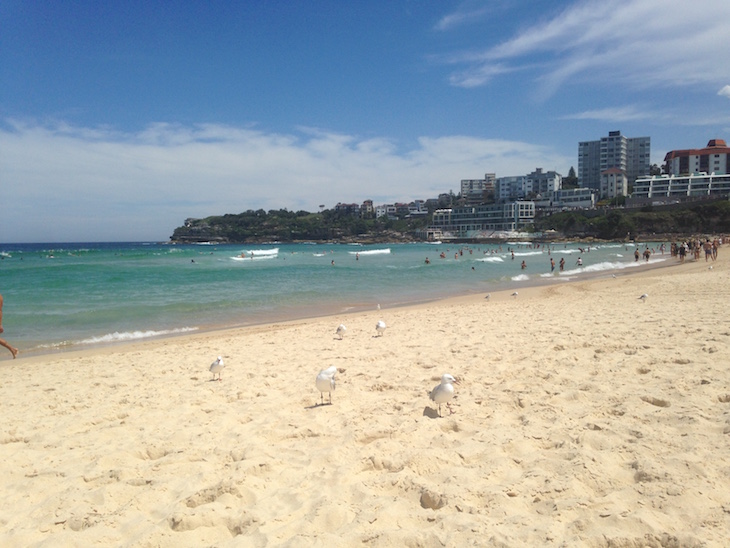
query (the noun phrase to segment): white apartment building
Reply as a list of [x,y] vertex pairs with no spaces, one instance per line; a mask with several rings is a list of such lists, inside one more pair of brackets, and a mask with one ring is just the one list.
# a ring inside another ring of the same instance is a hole
[[626,196],[628,193],[628,180],[624,171],[614,167],[607,170],[601,173],[600,197],[603,198],[612,199],[621,196]]
[[537,169],[528,175],[527,176],[525,182],[525,188],[531,188],[530,192],[541,195],[544,195],[562,189],[562,176],[554,171],[550,171],[544,172],[542,168],[535,168]]
[[724,140],[720,139],[713,139],[708,142],[706,147],[702,149],[697,149],[677,150],[668,152],[665,157],[665,162],[664,171],[669,174],[677,176],[703,172],[705,173],[726,174],[730,174],[730,149]]
[[433,227],[452,234],[458,238],[471,238],[488,237],[489,233],[496,232],[511,232],[534,222],[535,212],[535,204],[531,201],[518,201],[509,203],[497,204],[485,204],[477,206],[467,206],[436,210],[433,215]]
[[648,203],[657,204],[674,202],[711,197],[723,197],[730,196],[730,174],[718,174],[696,173],[687,175],[676,176],[672,175],[664,175],[641,178],[635,182],[631,198],[631,202],[635,204]]
[[500,201],[514,200],[525,196],[532,191],[532,187],[527,188],[527,176],[508,176],[497,178],[495,186],[495,198]]

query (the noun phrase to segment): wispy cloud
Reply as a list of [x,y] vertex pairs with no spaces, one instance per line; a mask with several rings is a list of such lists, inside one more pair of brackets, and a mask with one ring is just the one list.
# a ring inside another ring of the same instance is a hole
[[718,95],[730,98],[730,85],[726,85],[718,91]]
[[611,122],[622,122],[642,120],[655,120],[659,117],[664,116],[633,105],[630,106],[607,108],[585,111],[560,117],[561,119],[568,120],[593,120]]
[[494,9],[487,6],[482,3],[466,2],[458,7],[457,10],[442,17],[436,24],[434,28],[439,31],[447,31],[469,24],[474,24]]
[[499,44],[489,47],[470,59],[454,57],[451,61],[466,63],[467,67],[452,78],[452,85],[468,87],[490,81],[483,75],[492,75],[518,69],[526,65],[537,66],[536,80],[541,83],[543,95],[553,94],[570,79],[596,83],[630,85],[638,88],[669,87],[703,84],[715,85],[730,75],[730,56],[720,53],[730,34],[730,3],[725,0],[700,0],[689,3],[673,2],[669,10],[665,0],[580,0],[551,19],[531,26]]
[[527,173],[537,166],[562,170],[571,162],[551,149],[517,141],[480,139],[467,136],[421,137],[416,146],[406,151],[387,138],[364,138],[305,127],[292,134],[270,133],[256,129],[207,124],[189,126],[174,124],[153,124],[135,133],[124,133],[107,128],[76,127],[62,123],[50,125],[13,121],[0,126],[0,169],[5,187],[14,191],[3,193],[3,214],[0,218],[0,234],[3,241],[165,239],[188,217],[200,217],[262,208],[316,211],[319,203],[332,207],[338,202],[360,202],[369,198],[381,203],[430,198],[459,187],[460,178],[477,178],[488,172],[511,174]]

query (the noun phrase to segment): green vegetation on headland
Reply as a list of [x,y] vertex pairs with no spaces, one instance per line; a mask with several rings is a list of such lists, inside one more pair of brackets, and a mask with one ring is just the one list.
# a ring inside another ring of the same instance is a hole
[[537,233],[555,230],[563,238],[585,238],[590,237],[603,240],[650,239],[655,236],[661,236],[665,239],[674,239],[697,234],[715,234],[730,233],[730,200],[720,200],[625,209],[621,208],[613,209],[579,210],[556,213],[548,216],[541,216],[535,220],[534,229]]
[[[228,214],[200,219],[187,219],[184,225],[175,229],[170,241],[178,243],[210,242],[235,243],[330,241],[371,243],[416,241],[415,231],[430,226],[431,217],[392,219],[364,219],[332,210],[324,210],[320,214],[303,211],[293,212],[284,210],[249,210],[239,214]],[[730,233],[730,201],[718,200],[627,209],[622,208],[568,211],[538,216],[533,225],[525,226],[523,230],[562,239],[592,238],[606,240],[645,239],[650,238],[674,239],[689,235]]]
[[304,211],[292,212],[285,209],[265,211],[261,209],[256,211],[249,210],[239,214],[229,214],[198,219],[187,219],[184,226],[176,228],[171,238],[172,242],[186,243],[203,241],[238,243],[330,241],[357,242],[378,242],[415,241],[414,231],[427,225],[430,218],[393,220],[384,218],[378,219],[364,219],[333,210],[325,210],[320,213],[312,213]]

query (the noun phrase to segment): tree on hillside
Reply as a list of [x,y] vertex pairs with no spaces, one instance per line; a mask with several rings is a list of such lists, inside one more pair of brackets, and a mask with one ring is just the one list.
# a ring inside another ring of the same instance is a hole
[[571,167],[567,176],[563,178],[562,183],[562,188],[567,189],[571,189],[578,188],[578,179],[574,167]]

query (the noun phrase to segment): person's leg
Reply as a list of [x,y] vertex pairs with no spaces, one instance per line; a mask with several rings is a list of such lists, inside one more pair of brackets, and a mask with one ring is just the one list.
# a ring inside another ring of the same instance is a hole
[[14,359],[15,359],[18,353],[18,349],[14,347],[7,343],[4,339],[0,339],[0,346],[3,346],[9,350],[12,354]]

